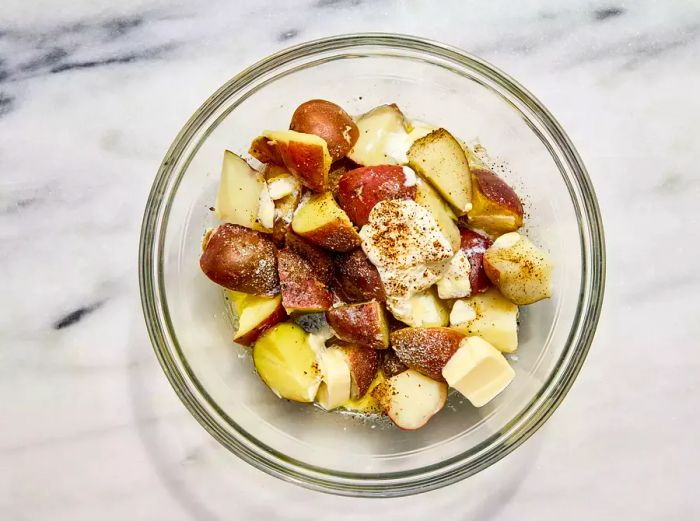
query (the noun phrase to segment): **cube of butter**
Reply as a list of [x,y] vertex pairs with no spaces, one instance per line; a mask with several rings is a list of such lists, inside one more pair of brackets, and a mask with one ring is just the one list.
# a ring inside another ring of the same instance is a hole
[[479,337],[467,337],[460,343],[460,347],[452,356],[442,370],[442,375],[450,386],[456,389],[468,399],[476,407],[480,407],[488,403],[508,386],[515,376],[514,371],[500,351]]

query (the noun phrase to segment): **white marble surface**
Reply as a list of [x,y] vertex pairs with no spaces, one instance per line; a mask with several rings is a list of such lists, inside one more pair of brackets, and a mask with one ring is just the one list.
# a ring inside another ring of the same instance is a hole
[[[687,520],[700,518],[700,501],[696,481],[700,465],[700,305],[698,206],[700,202],[700,5],[696,2],[562,2],[551,0],[520,2],[414,2],[356,0],[167,2],[163,0],[123,0],[119,2],[3,0],[0,9],[0,414],[0,517],[3,521],[309,519],[560,520]],[[588,165],[604,214],[608,248],[608,291],[600,325],[588,362],[568,398],[547,425],[514,454],[464,483],[416,497],[391,500],[353,500],[314,493],[280,482],[246,466],[217,445],[185,411],[164,378],[146,337],[137,290],[137,240],[145,199],[158,164],[180,126],[208,94],[243,67],[286,45],[326,35],[371,30],[403,32],[439,39],[478,54],[515,76],[547,105],[566,128]]]

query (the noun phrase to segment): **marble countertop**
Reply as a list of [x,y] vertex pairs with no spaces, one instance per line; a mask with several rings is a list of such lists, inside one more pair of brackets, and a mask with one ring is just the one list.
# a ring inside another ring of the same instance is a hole
[[[202,2],[135,0],[116,2],[4,0],[0,15],[0,395],[0,517],[3,521],[306,519],[459,520],[687,520],[700,518],[700,499],[695,481],[700,465],[700,305],[700,222],[698,208],[700,201],[700,5],[696,2],[535,1],[521,2],[420,2],[349,0]],[[355,500],[314,493],[282,482],[254,470],[225,451],[187,413],[165,379],[150,346],[141,315],[136,272],[139,228],[146,197],[159,162],[177,131],[203,99],[240,69],[282,47],[326,35],[364,31],[395,31],[437,39],[477,54],[512,74],[545,103],[568,131],[587,165],[599,197],[606,228],[608,251],[608,288],[600,326],[587,363],[567,399],[550,421],[525,445],[484,472],[457,485],[415,497],[390,500]]]

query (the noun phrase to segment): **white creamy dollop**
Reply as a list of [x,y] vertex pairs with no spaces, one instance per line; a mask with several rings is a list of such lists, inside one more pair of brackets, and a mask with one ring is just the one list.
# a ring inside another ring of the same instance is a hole
[[429,289],[415,294],[407,299],[399,299],[392,297],[388,298],[386,304],[394,317],[408,325],[414,327],[428,327],[444,325],[441,311],[441,305],[436,304],[436,299]]
[[415,171],[411,168],[407,166],[403,166],[402,169],[405,178],[404,185],[406,187],[411,187],[417,185],[417,179]]
[[267,184],[263,183],[259,195],[258,213],[257,218],[261,225],[269,229],[273,228],[275,212],[275,206],[269,192]]
[[470,273],[471,267],[467,256],[464,250],[459,250],[450,261],[447,268],[440,279],[437,283],[438,296],[442,299],[462,298],[470,295],[471,291]]
[[434,217],[428,210],[409,199],[379,201],[370,212],[368,223],[359,231],[363,250],[369,259],[376,267],[388,296],[398,299],[404,299],[431,286],[441,277],[454,253],[449,240],[441,231]]
[[296,191],[300,186],[298,181],[291,175],[282,175],[284,176],[279,176],[267,182],[268,189],[271,200],[278,200]]
[[399,164],[404,164],[408,163],[408,158],[407,154],[410,148],[415,141],[427,135],[437,128],[417,120],[414,120],[409,122],[412,127],[411,132],[406,132],[403,128],[387,133],[383,138],[383,142],[384,152],[387,157]]
[[408,162],[407,153],[412,143],[409,133],[405,132],[402,127],[400,130],[386,134],[384,138],[384,151],[385,155],[396,163],[400,164],[404,164]]

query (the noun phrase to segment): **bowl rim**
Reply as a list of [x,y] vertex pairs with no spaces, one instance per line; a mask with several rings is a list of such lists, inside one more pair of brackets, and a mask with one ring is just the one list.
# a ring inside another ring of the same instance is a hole
[[[189,119],[174,139],[159,168],[146,204],[142,225],[139,248],[139,284],[145,322],[154,351],[175,392],[188,410],[207,431],[231,452],[258,469],[289,482],[319,491],[341,495],[367,497],[390,497],[421,493],[457,482],[486,468],[507,455],[533,435],[555,411],[568,392],[580,370],[590,348],[600,315],[605,287],[605,245],[602,219],[593,187],[583,162],[563,129],[541,102],[512,78],[487,62],[453,46],[415,36],[387,33],[353,33],[311,40],[277,52],[255,63],[230,79],[204,102]],[[396,51],[423,52],[479,74],[505,89],[534,114],[553,139],[571,172],[576,187],[562,173],[576,210],[582,247],[582,291],[574,322],[561,357],[538,393],[522,411],[502,429],[477,446],[441,463],[404,471],[380,474],[338,472],[311,466],[288,457],[239,430],[239,438],[233,439],[216,419],[224,414],[207,394],[200,386],[198,397],[191,386],[198,386],[196,381],[188,383],[186,376],[193,377],[179,349],[167,311],[163,306],[162,244],[170,201],[165,196],[175,174],[174,168],[193,135],[211,116],[224,100],[262,76],[295,60],[333,51],[344,51],[360,47],[370,47]],[[575,187],[581,194],[574,196]]]

